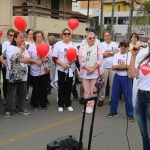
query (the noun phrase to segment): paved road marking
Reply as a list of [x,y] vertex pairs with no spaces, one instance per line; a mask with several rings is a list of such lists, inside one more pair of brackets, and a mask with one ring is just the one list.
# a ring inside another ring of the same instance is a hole
[[24,132],[10,137],[0,140],[0,145],[10,144],[11,143],[16,142],[23,139],[31,136],[34,135],[38,134],[47,130],[51,128],[57,127],[64,124],[74,121],[82,117],[82,114],[80,114],[66,118],[63,119],[55,122],[53,123],[48,124],[38,128],[34,128],[28,131],[26,131]]

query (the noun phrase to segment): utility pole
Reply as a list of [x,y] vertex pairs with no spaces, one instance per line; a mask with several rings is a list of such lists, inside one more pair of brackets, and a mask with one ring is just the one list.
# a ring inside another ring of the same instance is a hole
[[113,31],[114,19],[114,12],[115,0],[112,0],[112,9],[111,22],[111,32],[113,38]]
[[88,0],[88,4],[87,15],[89,19],[89,14],[90,4],[90,0]]
[[129,19],[128,32],[127,40],[129,41],[130,39],[132,28],[133,17],[134,5],[134,0],[131,0],[130,7],[130,12]]
[[100,37],[103,38],[102,36],[103,28],[103,6],[104,0],[100,0],[101,4],[101,8],[100,21]]

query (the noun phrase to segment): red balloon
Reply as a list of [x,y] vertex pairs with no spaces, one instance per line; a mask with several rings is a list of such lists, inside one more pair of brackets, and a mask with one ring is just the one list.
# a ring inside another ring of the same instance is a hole
[[69,48],[66,52],[66,58],[67,58],[69,62],[75,61],[77,56],[77,52],[75,48]]
[[0,30],[0,38],[3,36],[3,32],[4,31]]
[[48,53],[49,52],[49,48],[50,48],[48,44],[44,43],[42,43],[38,45],[37,48],[37,54],[40,58],[44,58]]
[[19,16],[15,18],[14,21],[14,25],[17,29],[18,30],[24,32],[27,26],[27,23],[24,17],[20,16]]
[[69,19],[68,21],[68,25],[70,29],[74,30],[75,29],[79,26],[79,21],[76,19]]

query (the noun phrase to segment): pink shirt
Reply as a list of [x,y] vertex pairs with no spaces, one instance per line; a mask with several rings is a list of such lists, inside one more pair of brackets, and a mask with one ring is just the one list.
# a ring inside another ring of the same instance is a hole
[[[102,73],[102,67],[101,63],[102,65],[103,56],[102,51],[99,46],[95,43],[94,45],[90,47],[87,44],[86,46],[84,45],[80,47],[79,54],[79,58],[80,68],[81,78],[88,79],[94,79],[98,77],[98,75]],[[89,75],[87,74],[87,70],[82,67],[85,65],[92,67],[96,64],[97,62],[100,66],[98,70],[97,68],[93,73],[94,74]]]

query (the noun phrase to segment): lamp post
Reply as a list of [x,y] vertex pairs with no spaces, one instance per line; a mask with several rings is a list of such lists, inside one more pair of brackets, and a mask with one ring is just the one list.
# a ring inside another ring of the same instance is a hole
[[103,26],[103,4],[104,0],[100,0],[101,4],[101,8],[100,21],[100,36],[102,39]]
[[114,12],[115,0],[113,0],[112,3],[112,8],[111,21],[111,32],[113,38],[113,31],[114,19]]
[[131,0],[130,9],[129,21],[128,32],[127,40],[129,41],[130,39],[132,28],[133,17],[134,5],[134,0]]

